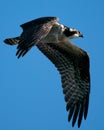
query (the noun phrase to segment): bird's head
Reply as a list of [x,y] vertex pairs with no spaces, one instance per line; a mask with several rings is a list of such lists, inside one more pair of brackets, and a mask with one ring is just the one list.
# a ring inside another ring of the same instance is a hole
[[64,35],[70,39],[81,37],[83,37],[83,36],[82,32],[81,34],[79,30],[78,32],[78,30],[73,28],[69,28],[65,26],[65,29],[63,33],[64,33]]

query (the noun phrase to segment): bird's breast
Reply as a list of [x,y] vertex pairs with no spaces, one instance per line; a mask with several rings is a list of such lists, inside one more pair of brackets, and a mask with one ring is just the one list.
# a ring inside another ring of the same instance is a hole
[[58,42],[58,33],[54,31],[50,31],[50,32],[43,40],[42,38],[42,42],[46,43],[50,43],[55,42],[53,43]]

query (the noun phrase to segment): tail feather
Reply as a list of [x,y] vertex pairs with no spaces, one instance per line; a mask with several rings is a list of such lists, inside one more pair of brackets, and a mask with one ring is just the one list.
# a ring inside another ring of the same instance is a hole
[[16,37],[14,38],[9,38],[4,40],[5,43],[9,45],[15,45],[19,43],[20,39],[20,37]]

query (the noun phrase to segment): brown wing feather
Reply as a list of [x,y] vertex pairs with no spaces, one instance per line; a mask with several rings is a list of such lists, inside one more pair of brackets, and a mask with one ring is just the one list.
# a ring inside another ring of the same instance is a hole
[[58,44],[50,43],[48,44],[44,43],[40,43],[36,46],[53,62],[53,63],[57,68],[59,71],[61,75],[62,84],[63,90],[64,95],[65,93],[65,100],[67,103],[66,107],[67,111],[70,111],[68,119],[70,121],[72,118],[72,126],[74,126],[77,119],[78,119],[78,127],[80,127],[83,115],[86,120],[88,110],[88,106],[90,89],[90,84],[89,65],[89,59],[87,53],[84,51],[68,42],[64,42],[66,43],[56,43]]
[[40,18],[29,22],[22,25],[21,26],[23,29],[23,33],[21,34],[19,43],[17,47],[18,50],[16,54],[18,57],[19,58],[20,56],[24,56],[31,48],[33,46],[37,44],[42,38],[46,37],[53,25],[54,24],[56,23],[57,19],[56,17],[43,17],[45,18]]

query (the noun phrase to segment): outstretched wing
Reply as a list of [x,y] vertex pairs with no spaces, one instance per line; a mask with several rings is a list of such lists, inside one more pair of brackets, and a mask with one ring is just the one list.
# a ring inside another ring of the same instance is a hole
[[21,26],[23,29],[23,33],[21,34],[19,43],[17,47],[18,50],[16,54],[18,57],[19,58],[20,56],[24,56],[31,48],[31,47],[35,45],[43,38],[48,34],[53,25],[54,24],[56,23],[58,19],[55,17],[42,17],[44,18],[40,18],[29,22],[21,25]]
[[68,118],[69,122],[72,118],[72,126],[74,126],[77,119],[78,121],[78,127],[80,127],[83,115],[86,120],[88,109],[89,99],[90,87],[90,83],[89,64],[89,58],[86,52],[82,50],[74,45],[68,42],[64,42],[66,43],[55,43],[57,44],[51,43],[38,43],[37,46],[53,63],[57,68],[59,71],[61,75],[62,84],[63,90],[64,95],[65,93],[65,101],[67,102],[67,106],[66,107],[67,111],[70,111],[69,114]]

